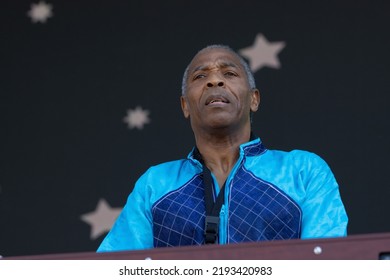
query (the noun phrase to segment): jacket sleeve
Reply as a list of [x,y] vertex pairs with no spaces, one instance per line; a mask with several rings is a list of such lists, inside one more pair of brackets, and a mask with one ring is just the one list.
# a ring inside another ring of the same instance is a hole
[[103,252],[129,250],[136,250],[152,248],[153,246],[153,237],[152,222],[150,200],[150,189],[147,183],[147,172],[144,175],[140,177],[128,198],[127,202],[113,226],[99,247],[97,252]]
[[300,170],[302,179],[306,189],[306,197],[302,205],[303,216],[301,237],[302,239],[309,238],[336,237],[342,237],[347,235],[347,230],[348,218],[340,194],[338,184],[332,172],[326,162],[318,156],[310,153],[306,166],[305,170]]

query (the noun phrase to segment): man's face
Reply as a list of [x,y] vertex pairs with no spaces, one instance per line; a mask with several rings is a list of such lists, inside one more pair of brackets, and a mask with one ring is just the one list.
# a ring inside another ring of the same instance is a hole
[[257,111],[260,100],[258,89],[253,90],[249,86],[247,77],[238,57],[233,53],[224,49],[215,48],[206,50],[195,56],[189,67],[186,93],[181,98],[181,104],[185,118],[190,118],[191,124],[194,131],[223,128],[239,129],[246,126],[250,127],[250,111]]

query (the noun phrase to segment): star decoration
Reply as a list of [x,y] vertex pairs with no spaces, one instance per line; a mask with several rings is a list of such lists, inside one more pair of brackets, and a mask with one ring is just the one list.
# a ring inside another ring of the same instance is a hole
[[261,34],[257,34],[254,44],[250,47],[239,50],[239,53],[243,56],[249,59],[249,63],[252,71],[255,72],[263,67],[280,68],[280,63],[277,57],[278,53],[285,47],[285,42],[270,42]]
[[52,5],[46,3],[42,1],[41,1],[37,4],[31,4],[31,9],[30,9],[27,14],[31,19],[33,23],[42,22],[40,23],[44,23],[48,20],[47,19],[53,15],[52,10]]
[[126,123],[127,123],[129,128],[132,129],[134,128],[143,129],[144,125],[148,123],[150,123],[149,115],[149,111],[148,110],[144,110],[139,106],[134,109],[135,110],[129,109],[127,112],[127,116],[122,120]]
[[122,209],[120,208],[111,208],[109,204],[104,199],[100,199],[95,210],[95,211],[87,213],[81,216],[81,220],[85,222],[91,226],[90,239],[94,240],[103,234],[109,231],[117,218]]

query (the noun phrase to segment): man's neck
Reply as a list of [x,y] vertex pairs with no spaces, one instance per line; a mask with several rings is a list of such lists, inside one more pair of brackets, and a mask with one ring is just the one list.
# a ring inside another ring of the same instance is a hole
[[216,177],[221,188],[226,179],[236,162],[239,156],[239,146],[244,143],[248,142],[250,138],[250,130],[238,133],[223,135],[219,134],[196,135],[196,144],[198,149],[202,156],[203,160],[206,165],[210,170]]

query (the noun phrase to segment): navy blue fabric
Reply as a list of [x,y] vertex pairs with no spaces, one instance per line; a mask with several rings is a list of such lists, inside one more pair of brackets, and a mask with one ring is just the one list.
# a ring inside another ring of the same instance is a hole
[[265,152],[266,150],[266,149],[262,143],[254,143],[254,144],[244,147],[244,152],[246,156],[254,156],[259,155]]
[[232,183],[234,186],[231,190],[229,210],[228,243],[233,243],[240,242],[299,238],[301,230],[301,217],[302,215],[300,207],[283,192],[273,185],[255,177],[251,172],[242,167],[240,167]]
[[203,180],[199,174],[182,187],[174,191],[167,194],[157,201],[152,208],[154,244],[155,247],[165,247],[204,244],[204,238],[205,209],[204,198],[204,191]]

